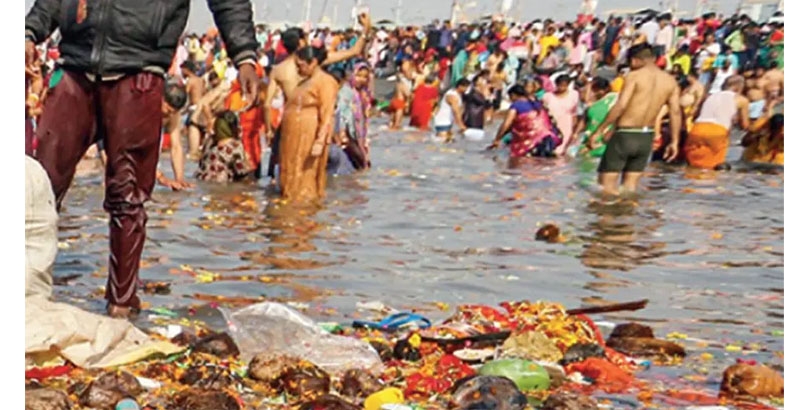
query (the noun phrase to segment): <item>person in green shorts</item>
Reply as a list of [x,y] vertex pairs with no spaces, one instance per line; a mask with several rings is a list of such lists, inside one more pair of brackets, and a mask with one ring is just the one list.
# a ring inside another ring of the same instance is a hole
[[590,150],[588,147],[588,136],[594,134],[600,125],[606,118],[611,109],[617,101],[619,94],[611,91],[610,83],[606,78],[598,77],[592,81],[592,91],[595,95],[595,101],[586,111],[586,127],[583,140],[584,147],[581,151],[582,154],[597,158],[602,157],[607,147],[600,136],[596,142],[600,146]]
[[[620,175],[625,191],[635,192],[640,178],[650,159],[654,135],[655,120],[662,106],[669,104],[670,124],[681,124],[681,114],[679,100],[679,88],[674,77],[659,68],[655,63],[655,54],[650,44],[642,43],[629,48],[628,55],[631,71],[626,77],[622,91],[617,102],[610,111],[606,118],[588,138],[589,150],[599,148],[598,137],[602,136],[607,145],[598,168],[598,181],[604,193],[614,195],[619,194]],[[665,152],[665,160],[670,162],[677,158],[680,127],[671,128],[671,141]],[[614,134],[609,136],[609,128],[614,125]]]

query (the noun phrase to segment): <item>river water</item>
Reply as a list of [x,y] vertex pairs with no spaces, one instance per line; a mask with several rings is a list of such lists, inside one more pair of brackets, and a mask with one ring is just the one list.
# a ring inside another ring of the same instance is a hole
[[[486,143],[461,141],[443,146],[421,133],[376,131],[385,120],[377,119],[372,128],[373,170],[359,175],[331,179],[324,208],[313,211],[275,205],[265,179],[258,185],[213,186],[201,184],[187,193],[172,193],[159,186],[148,209],[150,218],[141,279],[170,282],[171,294],[143,296],[148,305],[178,309],[213,301],[238,305],[266,298],[306,307],[306,313],[320,321],[347,320],[355,316],[357,302],[378,301],[400,309],[418,309],[436,320],[448,315],[433,304],[492,303],[521,299],[558,301],[568,307],[649,298],[649,306],[641,311],[595,317],[607,322],[642,321],[653,326],[658,337],[677,332],[706,342],[685,341],[690,353],[688,372],[709,389],[718,383],[720,370],[752,348],[751,358],[783,367],[783,174],[746,172],[712,173],[652,165],[643,181],[643,192],[636,200],[609,205],[598,200],[594,183],[596,164],[588,161],[541,160],[510,169],[505,152],[483,152]],[[102,291],[106,278],[107,224],[102,208],[102,180],[97,174],[80,177],[69,193],[61,220],[60,249],[54,276],[82,275],[56,290],[58,298],[94,311],[103,311]],[[537,228],[546,222],[559,225],[566,242],[553,244],[534,241]],[[718,360],[703,364],[696,355],[711,351]],[[160,165],[169,175],[169,162],[165,154]],[[741,149],[731,148],[730,159],[738,159]],[[217,273],[216,280],[203,279]]]

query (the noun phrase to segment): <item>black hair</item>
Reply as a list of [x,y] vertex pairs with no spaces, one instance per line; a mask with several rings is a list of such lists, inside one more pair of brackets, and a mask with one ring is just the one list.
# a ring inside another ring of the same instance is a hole
[[297,58],[308,63],[309,63],[313,60],[315,60],[320,64],[326,60],[327,56],[327,51],[321,47],[317,47],[307,46],[296,51]]
[[778,66],[778,62],[774,60],[770,62],[768,66],[771,69],[776,69]]
[[596,78],[592,80],[592,88],[596,90],[606,91],[610,90],[610,83],[606,78],[600,77],[596,77]]
[[456,84],[456,88],[463,87],[469,87],[470,85],[470,81],[465,78],[462,78],[458,80]]
[[304,37],[304,33],[302,29],[298,27],[294,27],[286,30],[281,34],[281,39],[285,48],[290,54],[296,52],[300,45],[300,40]]
[[513,86],[508,90],[508,95],[511,96],[528,97],[528,95],[525,89],[522,85],[517,84]]
[[213,70],[209,72],[208,77],[208,81],[210,82],[219,79],[219,76],[216,71]]
[[197,73],[197,69],[195,64],[193,61],[186,59],[180,66],[181,69],[186,69],[193,73]]
[[182,109],[185,105],[188,99],[187,93],[184,87],[178,84],[174,83],[167,83],[165,87],[164,94],[164,101],[170,106],[176,110]]
[[629,61],[634,58],[641,59],[651,59],[655,56],[654,51],[652,46],[647,43],[641,43],[631,47],[628,52],[628,57],[627,55]]
[[779,114],[775,114],[769,119],[768,126],[771,134],[777,133],[784,125],[784,114],[777,113]]
[[676,78],[677,83],[680,89],[680,90],[684,90],[688,88],[691,84],[687,76],[683,75],[677,75]]
[[339,68],[333,68],[327,71],[332,76],[339,82],[343,81],[345,78],[345,73],[343,69]]
[[568,84],[572,81],[571,77],[567,74],[562,74],[557,77],[556,78],[554,82],[556,85],[561,84]]
[[232,111],[226,110],[219,114],[218,118],[228,123],[231,127],[234,132],[235,136],[237,136],[239,128],[239,116]]

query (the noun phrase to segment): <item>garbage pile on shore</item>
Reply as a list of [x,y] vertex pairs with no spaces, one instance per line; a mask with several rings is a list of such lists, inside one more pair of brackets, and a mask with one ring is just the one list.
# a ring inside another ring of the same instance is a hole
[[68,363],[29,365],[26,371],[26,409],[51,410],[70,408],[204,410],[267,409],[393,410],[410,409],[525,409],[574,410],[629,407],[608,400],[609,394],[622,395],[648,407],[723,406],[767,410],[783,400],[783,378],[779,372],[763,364],[741,360],[724,370],[718,396],[705,393],[668,390],[637,377],[638,373],[652,366],[678,365],[687,352],[676,342],[657,338],[650,326],[633,323],[618,324],[606,340],[589,315],[547,302],[508,302],[496,307],[477,305],[458,306],[454,315],[437,325],[414,313],[396,313],[379,322],[356,321],[350,326],[320,325],[287,306],[268,302],[225,313],[229,332],[215,333],[201,326],[164,325],[157,336],[186,348],[183,352],[167,357],[152,358],[115,369],[91,370],[77,368]]

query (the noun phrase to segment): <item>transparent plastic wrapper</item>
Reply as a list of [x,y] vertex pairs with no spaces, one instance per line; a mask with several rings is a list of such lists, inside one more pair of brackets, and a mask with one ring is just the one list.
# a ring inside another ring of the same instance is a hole
[[239,347],[241,359],[248,362],[256,355],[262,353],[291,356],[305,359],[326,371],[333,374],[339,374],[351,369],[363,369],[375,374],[383,370],[381,359],[372,346],[362,340],[330,334],[324,330],[311,319],[288,307],[279,303],[265,302],[246,307],[234,312],[224,309],[220,309],[225,317],[229,331]]

